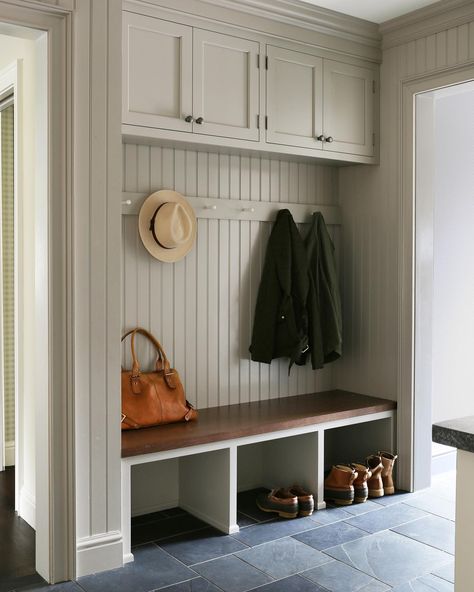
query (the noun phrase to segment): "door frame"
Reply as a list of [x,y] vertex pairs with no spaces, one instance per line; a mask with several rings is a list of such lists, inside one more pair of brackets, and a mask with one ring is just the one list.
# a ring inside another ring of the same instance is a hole
[[418,95],[442,88],[474,80],[474,67],[472,63],[420,76],[409,77],[401,82],[400,94],[401,104],[400,149],[400,163],[401,195],[399,217],[398,298],[399,339],[398,360],[398,448],[400,460],[399,473],[399,482],[405,489],[416,490],[430,486],[431,472],[431,356],[425,352],[431,350],[431,330],[422,335],[421,331],[430,320],[418,308],[422,291],[427,289],[417,279],[417,266],[419,262],[416,249],[416,216],[417,212],[416,189],[416,131],[415,100]]
[[41,340],[46,349],[47,366],[42,368],[42,384],[37,393],[36,435],[36,472],[43,477],[36,480],[36,569],[46,581],[54,582],[68,579],[74,575],[75,548],[74,519],[74,486],[73,407],[71,339],[72,329],[72,295],[70,277],[71,240],[70,217],[72,199],[71,186],[71,167],[73,151],[73,140],[71,120],[73,96],[71,92],[72,57],[71,9],[48,5],[32,5],[16,0],[0,1],[0,21],[45,32],[44,39],[47,58],[45,91],[48,97],[45,112],[47,119],[43,131],[47,139],[47,148],[40,166],[43,173],[41,199],[45,206],[42,218],[44,223],[39,256],[48,262],[44,269],[43,304],[50,312],[44,322],[45,333]]

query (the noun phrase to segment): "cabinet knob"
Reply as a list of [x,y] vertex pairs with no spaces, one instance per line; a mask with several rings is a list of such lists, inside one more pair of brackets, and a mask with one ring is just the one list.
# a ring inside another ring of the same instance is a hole
[[329,143],[332,143],[333,141],[333,137],[331,136],[328,137],[324,140]]
[[203,121],[203,117],[198,117],[197,119],[196,117],[195,123],[200,125],[201,124],[202,124],[204,120]]
[[318,138],[315,138],[319,141],[325,141],[326,139],[324,135],[322,134],[316,137]]
[[193,118],[192,115],[187,115],[189,116],[186,116],[184,120],[185,120],[185,122],[189,123],[193,122]]

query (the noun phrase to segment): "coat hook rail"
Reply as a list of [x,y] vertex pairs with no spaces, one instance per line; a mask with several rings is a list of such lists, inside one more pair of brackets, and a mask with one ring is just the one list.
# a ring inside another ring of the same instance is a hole
[[[239,220],[270,221],[274,220],[278,211],[285,208],[290,210],[296,223],[308,222],[312,214],[317,211],[322,213],[327,225],[340,225],[342,221],[341,210],[339,206],[312,204],[298,204],[283,202],[269,202],[253,201],[185,196],[194,209],[197,218]],[[149,193],[142,193],[122,192],[122,215],[138,215],[141,205]]]

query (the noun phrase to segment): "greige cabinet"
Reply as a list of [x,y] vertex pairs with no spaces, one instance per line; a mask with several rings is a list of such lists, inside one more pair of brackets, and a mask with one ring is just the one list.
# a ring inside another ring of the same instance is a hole
[[303,53],[272,46],[267,46],[268,67],[267,74],[267,98],[266,96],[267,125],[266,140],[270,143],[322,149],[322,142],[316,139],[323,133],[323,62],[322,58]]
[[259,104],[259,72],[258,68],[259,42],[200,29],[134,13],[124,12],[123,21],[123,123],[133,125],[249,140],[259,140],[258,118]]
[[339,153],[369,156],[374,155],[374,103],[373,96],[375,85],[374,70],[269,45],[267,49],[268,60],[267,81],[267,142]]
[[180,131],[192,132],[192,123],[190,119],[186,121],[186,116],[191,116],[193,111],[192,98],[192,27],[132,13],[123,12],[123,108],[122,121],[127,124]]

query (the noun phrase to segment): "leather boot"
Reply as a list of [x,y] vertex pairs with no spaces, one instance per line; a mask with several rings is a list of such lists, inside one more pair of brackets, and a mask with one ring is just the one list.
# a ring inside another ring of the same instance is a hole
[[298,502],[299,512],[299,516],[309,516],[313,513],[314,509],[314,499],[313,494],[306,490],[302,487],[295,484],[288,490],[292,495],[297,496]]
[[393,480],[393,467],[397,456],[387,452],[379,452],[383,466],[382,474],[382,479],[384,491],[384,495],[391,495],[395,493],[395,488]]
[[351,466],[357,473],[357,477],[354,481],[354,503],[362,503],[366,501],[368,496],[368,488],[367,483],[368,479],[372,476],[372,471],[362,464],[358,463],[352,463]]
[[289,490],[281,488],[282,489],[275,489],[267,493],[261,493],[257,495],[256,503],[259,509],[265,512],[273,512],[278,513],[279,517],[286,518],[296,518],[299,510],[297,496],[293,495]]
[[335,465],[332,468],[330,473],[324,482],[324,497],[326,501],[330,501],[338,505],[351,505],[354,499],[354,488],[353,483],[357,476],[357,472],[351,467],[347,465]]
[[371,471],[372,475],[368,480],[367,484],[368,486],[368,498],[375,498],[384,496],[384,490],[383,483],[381,475],[383,469],[382,458],[378,455],[372,455],[367,458],[367,468]]

